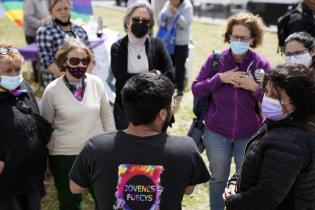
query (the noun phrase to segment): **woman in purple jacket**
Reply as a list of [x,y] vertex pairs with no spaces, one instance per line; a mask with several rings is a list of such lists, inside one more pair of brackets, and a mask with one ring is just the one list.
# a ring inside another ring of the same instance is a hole
[[195,96],[212,96],[205,119],[205,123],[206,127],[204,135],[204,143],[210,165],[211,179],[209,184],[210,192],[210,204],[211,210],[224,210],[224,203],[222,197],[229,176],[231,159],[233,155],[237,170],[242,165],[244,149],[249,137],[257,131],[261,124],[261,119],[259,113],[259,105],[263,96],[262,89],[259,83],[258,73],[263,70],[267,72],[270,68],[269,62],[251,50],[262,44],[264,29],[264,25],[261,18],[248,13],[240,13],[228,18],[224,41],[230,44],[230,48],[223,51],[218,62],[217,72],[214,76],[211,72],[214,60],[214,55],[209,56],[192,85],[192,91]]

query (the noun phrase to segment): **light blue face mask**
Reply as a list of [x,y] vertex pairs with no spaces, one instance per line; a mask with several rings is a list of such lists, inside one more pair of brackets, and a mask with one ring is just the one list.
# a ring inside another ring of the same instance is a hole
[[249,50],[250,46],[250,42],[233,41],[230,41],[230,47],[233,53],[233,54],[240,55],[244,54]]
[[17,88],[21,83],[23,80],[23,78],[21,74],[20,74],[16,76],[0,76],[0,86],[8,90],[13,90]]

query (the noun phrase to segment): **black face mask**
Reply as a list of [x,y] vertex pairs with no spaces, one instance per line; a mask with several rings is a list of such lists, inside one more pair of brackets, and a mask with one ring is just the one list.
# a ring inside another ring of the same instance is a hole
[[131,32],[138,38],[143,38],[148,33],[149,29],[148,25],[145,23],[133,23],[131,26]]
[[69,67],[68,65],[67,69],[70,74],[74,77],[78,79],[84,78],[83,77],[85,74],[87,70],[87,67]]
[[65,27],[70,25],[71,24],[70,20],[70,16],[68,20],[66,21],[68,22],[64,22],[56,18],[54,20],[55,23],[57,24]]
[[162,126],[161,133],[165,133],[167,132],[167,128],[170,126],[171,127],[173,122],[175,121],[174,118],[172,111],[169,109],[168,111],[167,109],[167,114],[166,119]]

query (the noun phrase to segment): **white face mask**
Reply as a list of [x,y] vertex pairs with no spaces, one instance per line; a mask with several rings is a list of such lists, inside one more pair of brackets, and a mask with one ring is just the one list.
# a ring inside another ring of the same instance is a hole
[[16,76],[0,76],[0,86],[8,90],[13,90],[17,88],[21,83],[23,80],[22,74],[20,74]]
[[312,59],[312,58],[309,52],[304,53],[299,55],[290,56],[286,56],[285,59],[287,64],[302,64],[308,67],[310,66]]

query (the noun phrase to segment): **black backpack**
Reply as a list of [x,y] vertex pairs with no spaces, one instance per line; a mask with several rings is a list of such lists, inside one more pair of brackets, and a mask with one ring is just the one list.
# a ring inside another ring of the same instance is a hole
[[278,44],[278,50],[284,47],[284,43],[286,38],[290,35],[288,29],[288,23],[292,14],[297,13],[302,13],[302,10],[301,12],[298,5],[292,9],[288,10],[284,15],[278,18],[277,22],[277,26]]
[[[194,97],[193,107],[193,111],[196,117],[197,118],[194,118],[189,130],[187,134],[187,136],[189,136],[193,139],[197,146],[197,147],[201,154],[205,149],[205,147],[203,143],[203,135],[205,127],[204,123],[203,121],[208,109],[208,106],[211,100],[211,95],[207,96],[199,97]],[[210,75],[211,77],[215,75],[218,71],[218,67],[221,54],[220,52],[213,51],[214,59],[210,70]]]
[[[197,97],[194,96],[193,103],[193,111],[197,119],[199,119],[203,120],[208,108],[208,106],[211,100],[211,95],[207,96]],[[210,75],[211,77],[215,75],[217,73],[218,69],[219,62],[221,54],[221,52],[217,51],[213,51],[214,60],[213,61],[210,71]]]

